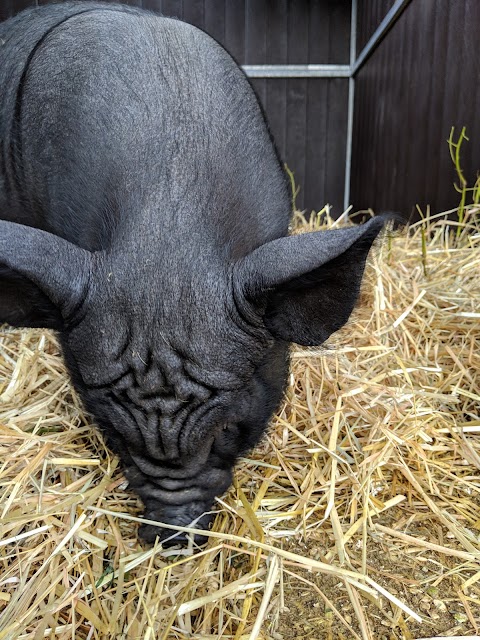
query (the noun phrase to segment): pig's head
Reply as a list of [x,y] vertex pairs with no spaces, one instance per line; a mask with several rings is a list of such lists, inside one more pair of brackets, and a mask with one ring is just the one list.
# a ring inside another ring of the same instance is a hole
[[[10,294],[1,299],[0,320],[19,326],[43,326],[59,330],[66,361],[75,385],[86,406],[120,456],[131,486],[143,499],[147,519],[174,525],[208,528],[213,500],[230,486],[235,460],[258,442],[281,399],[288,371],[288,344],[319,345],[347,321],[357,298],[368,252],[385,221],[378,217],[361,226],[285,237],[270,241],[234,262],[215,258],[196,261],[193,255],[167,274],[152,255],[140,260],[136,255],[102,251],[91,253],[47,232],[0,220],[0,275],[10,279]],[[168,538],[175,532],[148,524],[141,529],[143,539]],[[18,277],[17,302],[13,302],[11,284]]]

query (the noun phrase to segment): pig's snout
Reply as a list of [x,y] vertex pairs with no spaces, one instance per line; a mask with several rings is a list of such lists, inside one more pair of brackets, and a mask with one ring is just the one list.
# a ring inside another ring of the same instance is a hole
[[188,542],[188,538],[193,537],[194,544],[199,545],[205,544],[208,540],[208,536],[197,534],[189,534],[185,532],[166,528],[161,526],[162,523],[198,529],[208,530],[213,522],[214,516],[210,510],[212,505],[205,503],[192,503],[188,504],[175,506],[167,506],[153,510],[147,510],[144,515],[146,519],[158,521],[160,525],[143,524],[139,529],[139,535],[146,543],[154,543],[157,536],[163,547],[168,547],[180,545],[185,546]]
[[[214,519],[214,514],[211,513],[215,498],[225,492],[232,482],[232,474],[231,469],[214,468],[210,467],[192,478],[155,478],[155,484],[147,483],[138,489],[144,490],[143,498],[145,507],[144,518],[155,521],[159,525],[149,524],[142,525],[139,529],[139,535],[146,543],[154,543],[157,537],[163,546],[187,545],[189,536],[194,536],[194,544],[203,545],[208,541],[208,536],[197,534],[195,535],[162,527],[162,524],[186,527],[199,530],[208,530]],[[137,484],[141,477],[130,474],[130,479]]]

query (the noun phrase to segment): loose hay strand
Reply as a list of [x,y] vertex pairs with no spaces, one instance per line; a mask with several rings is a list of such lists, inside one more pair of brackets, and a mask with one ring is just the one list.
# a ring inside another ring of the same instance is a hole
[[[0,639],[105,638],[274,640],[362,638],[366,639],[475,638],[480,625],[480,418],[478,411],[480,396],[480,224],[478,207],[465,207],[462,223],[447,223],[443,216],[426,216],[406,233],[390,237],[373,251],[360,302],[347,327],[320,349],[292,348],[292,374],[285,401],[262,444],[237,466],[234,488],[217,501],[218,514],[206,548],[162,551],[161,547],[143,548],[135,537],[142,505],[128,489],[119,464],[85,415],[67,377],[54,336],[46,331],[3,329],[0,338]],[[334,223],[325,209],[307,222],[300,214],[295,215],[294,233],[349,224],[346,216]]]

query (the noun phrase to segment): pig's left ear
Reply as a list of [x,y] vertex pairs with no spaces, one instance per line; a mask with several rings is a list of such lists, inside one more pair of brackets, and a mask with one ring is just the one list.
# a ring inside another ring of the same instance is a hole
[[356,303],[368,253],[373,243],[387,220],[383,217],[376,217],[363,225],[333,230],[321,231],[280,238],[264,244],[247,256],[238,265],[238,276],[245,298],[261,309],[265,325],[275,337],[307,346],[319,345],[346,323]]
[[0,323],[7,322],[15,326],[29,326],[59,329],[63,324],[75,311],[82,301],[87,289],[91,263],[91,253],[57,236],[39,229],[0,219]]

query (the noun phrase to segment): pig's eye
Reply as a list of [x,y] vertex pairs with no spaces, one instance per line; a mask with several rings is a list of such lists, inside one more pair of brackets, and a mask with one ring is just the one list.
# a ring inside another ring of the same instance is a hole
[[227,425],[226,423],[223,427],[223,431],[227,431],[229,427],[228,423]]

